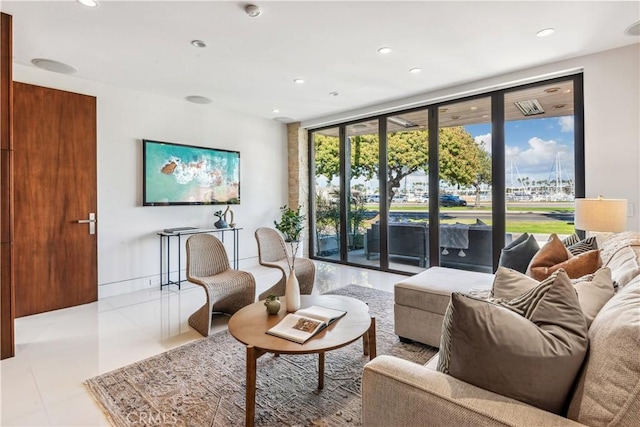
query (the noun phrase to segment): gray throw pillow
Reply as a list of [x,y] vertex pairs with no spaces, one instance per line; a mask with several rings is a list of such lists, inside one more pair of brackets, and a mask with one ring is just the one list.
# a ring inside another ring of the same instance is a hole
[[564,270],[560,270],[520,297],[508,302],[503,301],[495,302],[481,300],[459,293],[452,294],[443,325],[438,370],[471,384],[526,403],[557,414],[562,413],[568,396],[585,357],[588,343],[586,322],[575,291],[569,278]]
[[[577,279],[570,279],[577,293],[579,302],[589,328],[593,320],[603,306],[614,294],[614,286],[611,276],[611,270],[605,267],[600,269],[595,273],[589,274]],[[508,301],[518,298],[527,292],[539,285],[538,281],[526,275],[504,267],[497,267],[491,292],[491,297]]]
[[613,296],[615,291],[610,269],[606,267],[599,269],[597,272],[572,281],[577,292],[579,301],[589,328],[596,316],[602,308]]
[[498,265],[512,269],[522,273],[525,273],[531,260],[540,248],[533,235],[529,235],[528,233],[524,233],[518,238],[506,246],[502,250]]

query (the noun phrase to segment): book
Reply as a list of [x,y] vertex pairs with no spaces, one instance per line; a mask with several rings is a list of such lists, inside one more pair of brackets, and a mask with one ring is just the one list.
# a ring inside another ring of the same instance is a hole
[[346,314],[346,311],[344,311],[318,306],[310,306],[310,307],[298,310],[294,313],[289,313],[277,324],[265,333],[299,343],[303,344],[319,332]]

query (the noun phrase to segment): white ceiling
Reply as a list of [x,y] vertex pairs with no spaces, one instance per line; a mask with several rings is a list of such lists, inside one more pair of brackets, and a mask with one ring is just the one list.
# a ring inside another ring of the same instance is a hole
[[[636,1],[447,1],[279,1],[256,1],[264,13],[252,19],[243,11],[247,2],[225,1],[101,1],[99,8],[89,9],[74,1],[3,1],[0,5],[2,11],[13,16],[14,62],[30,66],[32,58],[47,58],[70,64],[79,70],[77,77],[180,99],[190,95],[211,97],[214,106],[266,118],[286,117],[297,122],[406,97],[505,73],[639,42],[639,38],[625,35],[624,30],[640,19],[640,2]],[[556,34],[546,38],[536,38],[536,31],[548,27],[556,28]],[[189,43],[196,38],[205,41],[209,46],[199,50]],[[376,49],[387,45],[394,50],[383,57]],[[410,74],[408,69],[421,67],[422,73]],[[294,78],[304,78],[304,85],[293,84]]]

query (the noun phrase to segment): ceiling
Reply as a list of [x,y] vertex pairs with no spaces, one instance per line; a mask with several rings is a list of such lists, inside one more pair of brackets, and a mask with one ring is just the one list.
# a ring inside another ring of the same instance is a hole
[[[13,16],[14,62],[31,67],[33,58],[46,58],[69,64],[79,69],[75,77],[183,100],[188,96],[197,95],[210,98],[214,107],[282,121],[302,121],[415,95],[531,67],[639,42],[639,37],[626,35],[625,29],[640,20],[640,1],[497,1],[372,1],[256,1],[263,14],[252,19],[245,12],[246,2],[224,1],[101,1],[99,7],[90,9],[74,1],[3,1],[0,10]],[[536,38],[536,32],[547,27],[555,27],[556,33],[546,38]],[[208,47],[198,48],[191,45],[191,40],[203,40]],[[377,52],[384,45],[393,50],[385,56]],[[421,68],[421,73],[409,73],[410,68]],[[303,84],[293,83],[296,78],[305,79]]]

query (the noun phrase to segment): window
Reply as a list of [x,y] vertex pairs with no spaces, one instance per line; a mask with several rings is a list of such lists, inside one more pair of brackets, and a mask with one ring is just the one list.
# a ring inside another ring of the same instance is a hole
[[481,271],[494,271],[502,246],[527,231],[543,243],[552,232],[563,236],[573,233],[573,200],[584,195],[584,156],[582,98],[582,75],[575,75],[428,106],[310,131],[312,150],[311,170],[316,182],[311,190],[314,219],[314,231],[311,243],[316,258],[391,271],[415,273],[434,265]]

